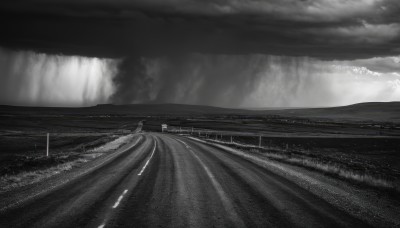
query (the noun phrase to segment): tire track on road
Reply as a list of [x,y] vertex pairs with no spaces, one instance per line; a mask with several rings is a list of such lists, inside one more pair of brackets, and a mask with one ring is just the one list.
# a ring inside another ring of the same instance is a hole
[[207,175],[210,179],[224,206],[226,212],[229,216],[229,218],[232,223],[232,227],[244,227],[244,223],[240,218],[235,209],[232,203],[226,195],[226,194],[222,187],[208,167],[197,155],[188,144],[187,144],[183,141],[179,139],[175,139],[178,141],[184,144],[185,146],[192,154],[197,160],[207,174]]
[[274,206],[280,212],[285,214],[292,220],[292,224],[305,224],[306,227],[322,226],[327,227],[368,227],[368,225],[360,220],[351,216],[345,212],[338,209],[324,200],[286,179],[273,173],[268,170],[238,156],[207,145],[192,141],[190,141],[189,145],[193,145],[201,151],[204,156],[208,157],[208,160],[215,162],[227,172],[237,184],[243,185],[244,182],[248,185],[250,190],[263,197],[269,204]]

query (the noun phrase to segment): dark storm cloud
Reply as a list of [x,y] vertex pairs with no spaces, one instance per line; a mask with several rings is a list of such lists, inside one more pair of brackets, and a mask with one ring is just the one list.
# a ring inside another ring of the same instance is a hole
[[158,56],[185,53],[242,54],[257,53],[297,56],[310,56],[331,59],[346,59],[393,55],[399,54],[399,39],[400,29],[398,13],[400,3],[396,0],[374,0],[352,1],[333,0],[329,1],[317,0],[275,0],[267,1],[209,0],[205,1],[183,0],[157,0],[135,1],[117,0],[79,1],[75,0],[63,1],[24,0],[26,1],[4,1],[0,2],[2,35],[0,39],[0,45],[17,48],[33,49],[44,52],[112,57],[117,56]]
[[[345,61],[328,61],[305,57],[288,57],[260,55],[216,55],[193,54],[176,57],[140,58],[126,58],[119,67],[120,71],[114,78],[117,91],[111,99],[112,103],[180,103],[209,105],[231,107],[290,107],[333,106],[370,101],[385,101],[398,100],[400,96],[400,75],[394,65],[399,63],[399,58],[375,58],[367,60]],[[381,64],[392,65],[392,70],[387,69]]]
[[136,102],[142,102],[151,100],[150,96],[152,87],[153,79],[148,76],[145,65],[144,60],[140,58],[133,58],[129,57],[120,62],[118,66],[118,71],[117,75],[113,78],[114,84],[116,87],[116,92],[112,95],[110,99],[113,103],[120,104],[133,103],[136,99]]
[[128,58],[123,61],[119,68],[120,70],[114,79],[117,91],[112,98],[113,103],[136,103],[141,102],[172,103],[182,103],[226,106],[231,107],[238,106],[243,101],[250,91],[254,90],[262,75],[260,73],[265,70],[267,57],[260,57],[216,55],[205,56],[196,54],[197,55],[186,55],[177,57],[145,58],[138,59],[134,58]]
[[[106,95],[113,91],[109,101],[115,103],[158,102],[168,102],[215,105],[232,107],[243,106],[291,106],[336,105],[373,100],[399,99],[400,94],[398,77],[399,59],[400,49],[400,0],[266,0],[135,0],[2,0],[0,4],[0,46],[24,51],[14,51],[26,55],[26,50],[45,53],[38,61],[60,55],[75,55],[114,58],[113,64],[99,64],[106,66],[117,64],[117,71],[103,75],[114,90],[108,89]],[[385,80],[375,81],[374,72],[386,75]],[[89,69],[99,68],[98,63],[85,63]],[[30,71],[24,70],[24,80],[30,78]],[[23,69],[38,65],[33,63],[19,67]],[[356,72],[362,72],[369,75],[363,78]],[[11,62],[20,63],[12,55]],[[331,65],[346,65],[342,69]],[[43,72],[36,72],[38,79]],[[54,64],[59,68],[64,64]],[[93,98],[88,103],[98,101]]]

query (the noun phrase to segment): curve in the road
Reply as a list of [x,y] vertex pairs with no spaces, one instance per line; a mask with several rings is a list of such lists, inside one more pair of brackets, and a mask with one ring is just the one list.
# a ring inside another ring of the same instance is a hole
[[207,227],[368,227],[366,223],[342,211],[306,190],[284,178],[239,156],[218,148],[182,137],[165,134],[148,133],[143,135],[143,140],[131,149],[121,154],[106,164],[29,203],[0,213],[0,225],[6,227]]

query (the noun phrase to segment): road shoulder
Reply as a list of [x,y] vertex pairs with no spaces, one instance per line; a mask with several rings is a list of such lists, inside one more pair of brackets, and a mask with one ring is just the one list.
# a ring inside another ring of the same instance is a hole
[[400,218],[394,213],[400,211],[400,203],[389,195],[382,194],[373,189],[361,188],[356,185],[313,171],[308,170],[304,168],[282,163],[265,158],[254,153],[249,153],[238,150],[222,145],[190,137],[191,140],[209,145],[232,154],[239,156],[255,164],[271,171],[295,183],[301,187],[309,191],[340,209],[347,212],[355,217],[363,220],[374,226],[397,227],[400,223]]
[[35,199],[36,198],[49,192],[53,191],[67,183],[71,181],[81,177],[109,163],[118,157],[125,153],[130,149],[136,146],[142,142],[144,138],[140,135],[135,135],[130,142],[124,145],[118,149],[109,153],[99,156],[88,162],[83,163],[79,166],[75,168],[52,176],[48,178],[38,182],[28,185],[16,188],[10,191],[4,192],[0,194],[0,213],[11,208],[20,206]]

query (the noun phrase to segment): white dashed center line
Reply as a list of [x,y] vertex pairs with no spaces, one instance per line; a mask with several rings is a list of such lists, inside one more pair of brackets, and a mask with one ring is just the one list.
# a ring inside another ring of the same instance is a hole
[[[153,156],[157,145],[157,141],[155,141],[154,147],[151,154],[150,158],[148,159],[138,175],[141,176],[143,172],[149,163]],[[112,209],[114,209],[118,207],[124,197],[124,196],[128,191],[126,188],[121,195],[120,195],[115,203],[112,207]],[[107,218],[99,227],[97,228],[104,228],[107,222]]]
[[189,146],[183,141],[179,139],[177,139],[177,140],[185,145],[185,147],[189,149],[191,147]]
[[236,224],[239,224],[239,227],[243,227],[245,226],[243,222],[239,217],[234,209],[234,208],[231,202],[226,195],[222,187],[208,167],[200,158],[184,141],[177,139],[179,141],[184,144],[198,161],[200,164],[204,169],[206,173],[209,177],[213,185],[217,192],[220,197],[223,204],[229,214],[230,219]]
[[149,162],[153,156],[156,148],[157,142],[156,140],[155,143],[152,153],[150,157],[147,161],[138,175],[141,176],[143,172],[147,166]]
[[120,195],[118,199],[115,203],[112,208],[114,209],[118,207],[125,194],[129,191],[128,190],[124,190],[124,192]]

